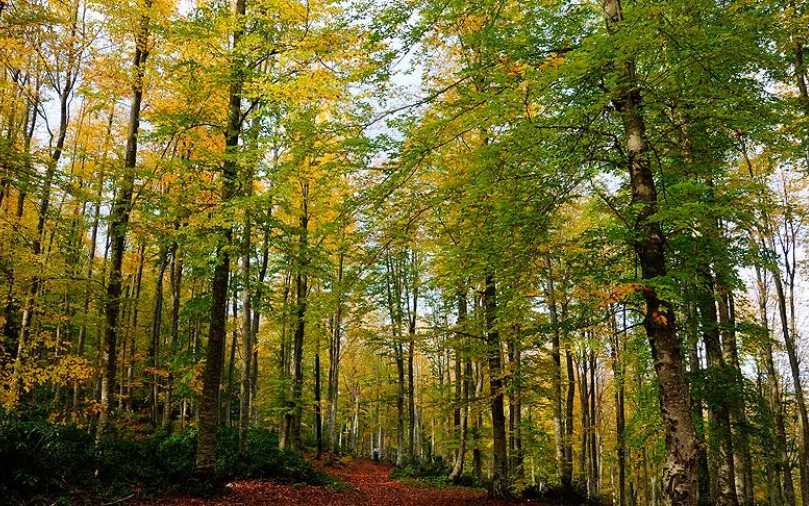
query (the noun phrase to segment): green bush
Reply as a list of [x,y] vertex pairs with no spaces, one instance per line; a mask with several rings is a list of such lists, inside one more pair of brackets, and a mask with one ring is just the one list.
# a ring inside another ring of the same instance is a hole
[[248,431],[246,448],[243,452],[238,450],[238,432],[231,428],[222,428],[218,434],[217,445],[217,472],[228,478],[236,477],[245,478],[269,478],[288,483],[295,483],[324,484],[328,483],[327,477],[313,468],[299,452],[278,449],[278,439],[276,434],[266,429],[254,428]]
[[[0,423],[0,495],[11,501],[30,503],[45,502],[47,498],[78,497],[113,499],[128,496],[136,487],[151,496],[177,492],[208,493],[216,490],[210,484],[201,482],[194,477],[196,431],[191,430],[176,434],[160,431],[147,435],[111,429],[96,450],[93,436],[86,431],[73,426],[59,426],[44,422],[9,420]],[[292,483],[324,484],[328,482],[325,475],[317,471],[298,453],[279,450],[276,434],[264,429],[251,429],[248,434],[246,451],[238,449],[238,432],[234,429],[222,428],[217,435],[217,482],[239,478],[272,479]]]
[[447,483],[447,477],[451,470],[441,459],[436,459],[431,461],[414,460],[394,469],[391,475],[392,479],[414,478],[426,480],[438,485],[442,485]]
[[86,470],[94,465],[93,438],[85,432],[71,426],[58,426],[42,423],[26,421],[11,421],[0,424],[0,496],[34,498],[66,493],[72,487],[82,487],[88,484],[91,477],[87,476]]

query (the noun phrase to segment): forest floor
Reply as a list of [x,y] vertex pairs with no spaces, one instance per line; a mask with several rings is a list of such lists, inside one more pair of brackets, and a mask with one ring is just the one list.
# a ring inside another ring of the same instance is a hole
[[485,491],[481,489],[449,486],[436,486],[414,480],[398,481],[390,478],[392,467],[387,464],[364,460],[353,460],[337,466],[317,466],[334,477],[340,485],[332,486],[288,485],[256,480],[239,480],[229,485],[233,491],[229,495],[206,499],[183,497],[163,497],[136,503],[142,505],[234,506],[274,505],[279,506],[471,506],[477,505],[502,506],[520,504],[529,504],[539,506],[549,504],[524,499],[518,503],[502,501],[487,501]]

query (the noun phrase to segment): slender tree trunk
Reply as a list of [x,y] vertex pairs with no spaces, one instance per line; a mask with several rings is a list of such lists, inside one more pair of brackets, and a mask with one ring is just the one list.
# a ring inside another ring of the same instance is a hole
[[[484,482],[483,475],[483,454],[481,436],[481,429],[483,426],[483,411],[477,402],[473,404],[472,418],[473,422],[470,434],[473,445],[472,450],[472,471],[475,478],[475,483],[481,486]],[[474,396],[475,400],[483,399],[484,393],[484,385],[483,370],[484,366],[482,361],[476,361],[472,370],[472,362],[471,358],[467,358],[467,367],[473,371],[472,377],[474,382]]]
[[[591,480],[592,480],[589,455],[590,447],[589,440],[590,424],[590,391],[588,381],[588,370],[587,365],[586,350],[582,350],[577,360],[578,365],[581,423],[581,441],[579,457],[579,467],[581,475],[584,478],[588,497],[592,496]],[[582,336],[586,341],[586,333]]]
[[339,368],[341,349],[343,309],[342,292],[344,261],[345,255],[342,251],[338,257],[336,292],[337,296],[335,311],[332,321],[333,325],[329,350],[329,367],[328,390],[327,394],[329,403],[328,423],[329,453],[334,455],[336,451],[338,402],[339,398]]
[[315,378],[315,391],[314,389],[315,399],[314,409],[315,417],[316,441],[316,452],[315,459],[320,460],[323,451],[322,432],[321,394],[321,375],[320,360],[319,339],[318,344],[315,354],[314,374]]
[[501,345],[499,336],[496,291],[494,277],[489,273],[485,278],[484,299],[484,305],[487,341],[487,362],[489,370],[490,400],[492,423],[493,453],[492,478],[488,494],[489,498],[511,498],[509,488],[508,463],[506,433],[506,421],[504,408],[503,373],[501,363]]
[[[455,411],[458,442],[458,448],[453,468],[448,478],[451,483],[457,482],[461,477],[463,473],[466,450],[467,431],[469,412],[469,400],[471,385],[471,360],[467,359],[462,379],[462,367],[464,363],[464,356],[461,343],[455,348],[455,381],[456,385],[455,400],[458,406]],[[467,300],[465,291],[458,294],[458,317],[457,326],[462,329],[467,317]],[[466,339],[459,334],[455,337],[460,343]]]
[[[418,288],[417,283],[415,280],[410,287],[413,291],[412,298],[413,308],[408,310],[408,336],[407,359],[407,376],[408,380],[407,387],[408,419],[408,460],[412,463],[415,459],[415,450],[416,440],[418,436],[415,403],[415,388],[414,365],[416,323],[418,303]],[[417,273],[409,273],[415,277]]]
[[[744,395],[739,395],[737,402],[732,403],[730,415],[733,433],[734,459],[736,471],[736,481],[737,495],[741,495],[743,506],[754,506],[754,498],[753,466],[748,434],[748,423]],[[721,326],[720,330],[722,337],[723,351],[729,371],[733,378],[733,390],[743,393],[744,387],[736,337],[736,321],[733,295],[727,288],[722,280],[717,277],[718,307]]]
[[618,483],[617,492],[617,506],[626,506],[626,472],[625,413],[624,394],[625,396],[624,379],[625,370],[624,365],[623,350],[626,345],[626,311],[624,305],[623,320],[624,329],[619,332],[615,310],[613,310],[611,319],[613,336],[611,350],[611,355],[614,383],[617,450]]
[[[223,365],[223,358],[226,336],[226,319],[230,270],[230,248],[232,240],[232,228],[228,223],[222,231],[222,236],[216,252],[216,261],[212,278],[211,313],[205,367],[203,374],[203,389],[199,409],[199,428],[195,467],[196,474],[203,478],[212,478],[215,473],[215,459],[216,433],[219,426],[220,407],[219,396]],[[241,98],[243,79],[243,62],[234,55],[232,63],[228,111],[228,122],[225,137],[225,157],[222,167],[222,181],[221,202],[228,203],[236,196],[237,191],[236,184],[238,175],[237,156],[242,123]],[[243,32],[242,24],[245,13],[245,0],[236,0],[237,27],[234,31],[232,47],[237,50]]]
[[794,334],[795,330],[788,315],[789,302],[786,295],[780,269],[776,267],[773,271],[773,280],[776,291],[778,309],[783,337],[787,353],[795,394],[795,401],[799,416],[798,461],[801,483],[801,492],[802,504],[809,504],[809,451],[807,447],[809,443],[809,420],[800,372],[798,353]]
[[294,407],[294,413],[291,420],[293,424],[290,431],[294,448],[299,449],[302,445],[301,435],[303,380],[303,349],[305,333],[305,321],[307,305],[308,283],[308,275],[304,272],[308,264],[308,190],[308,183],[302,183],[302,208],[299,220],[300,236],[299,253],[300,257],[296,275],[296,323],[293,344],[293,367],[292,400]]
[[141,106],[143,95],[143,79],[145,63],[148,56],[149,33],[151,0],[146,0],[144,14],[140,16],[133,65],[135,75],[132,89],[123,178],[119,192],[112,206],[108,230],[111,255],[110,271],[104,305],[105,325],[102,360],[103,368],[100,389],[100,414],[95,443],[100,443],[108,422],[111,394],[114,390],[119,311],[121,303],[122,271],[127,231],[132,205],[135,177],[134,169],[136,165]]
[[716,304],[714,296],[714,283],[712,275],[707,270],[708,266],[703,266],[702,276],[704,286],[698,289],[696,296],[701,319],[702,337],[706,352],[709,368],[710,386],[719,390],[711,391],[707,399],[712,427],[710,438],[710,444],[716,457],[717,471],[717,491],[716,502],[717,506],[738,506],[738,500],[735,487],[735,475],[730,418],[729,401],[725,394],[731,386],[727,384],[728,370],[722,354]]
[[514,325],[512,334],[507,342],[509,366],[511,374],[509,389],[509,418],[508,422],[509,464],[509,475],[515,478],[521,478],[523,474],[523,467],[521,421],[522,406],[521,401],[521,368],[520,329],[519,325]]
[[[173,355],[176,350],[179,334],[179,325],[181,301],[182,273],[182,259],[179,253],[178,243],[174,242],[171,248],[171,256],[172,260],[170,274],[171,309],[170,320],[169,352]],[[168,365],[167,369],[166,386],[164,394],[164,407],[162,423],[162,428],[169,429],[171,426],[173,397],[173,391],[174,371],[173,366]],[[175,226],[175,230],[180,227]]]
[[404,464],[406,450],[405,445],[405,400],[406,396],[405,381],[405,363],[403,346],[400,342],[395,344],[395,359],[397,371],[397,452],[396,465],[400,466]]
[[[709,465],[706,445],[704,436],[705,430],[705,419],[703,411],[703,403],[701,399],[698,399],[693,402],[693,417],[697,431],[698,451],[698,497],[697,504],[706,505],[714,503],[713,492],[710,481]],[[701,368],[698,347],[699,336],[694,333],[688,336],[688,353],[690,373],[694,375],[700,374]],[[687,316],[689,320],[696,320],[697,317],[695,304],[691,304]],[[692,326],[696,329],[696,323],[690,324],[687,319],[686,327]]]
[[226,362],[227,368],[227,372],[225,388],[224,418],[223,423],[225,427],[233,427],[233,412],[232,408],[234,393],[234,375],[236,367],[236,352],[238,345],[239,328],[236,322],[238,311],[238,302],[237,295],[234,291],[231,296],[231,314],[234,320],[231,330],[230,343],[230,351],[229,358]]
[[162,324],[163,302],[163,291],[165,272],[168,266],[168,251],[161,248],[160,259],[156,282],[153,309],[152,327],[150,334],[150,344],[148,352],[150,364],[153,370],[152,375],[152,382],[150,390],[151,420],[153,425],[158,425],[162,418],[159,408],[160,398],[160,380],[161,376],[159,369],[161,365],[159,360],[160,352]]
[[[776,468],[780,473],[783,479],[783,500],[787,506],[796,506],[796,500],[792,472],[791,460],[787,449],[788,447],[781,395],[781,388],[779,384],[778,375],[774,362],[771,342],[767,340],[763,347],[763,358],[767,374],[770,408],[772,412],[777,446],[776,451],[781,460],[776,462]],[[767,302],[769,297],[765,277],[765,272],[757,264],[755,268],[759,294],[758,300],[761,325],[766,330],[770,331]],[[778,497],[779,503],[782,498]]]
[[573,451],[574,417],[575,385],[575,372],[573,356],[568,344],[564,346],[567,383],[565,405],[565,426],[564,449],[564,456],[563,483],[567,483],[569,488],[572,486],[573,466]]
[[134,399],[134,394],[133,389],[135,370],[135,363],[137,348],[137,331],[139,320],[139,310],[144,266],[145,262],[145,243],[143,240],[139,246],[138,255],[138,264],[134,282],[134,295],[129,304],[131,311],[131,319],[129,327],[129,344],[130,354],[128,363],[124,363],[122,356],[122,370],[126,368],[126,408],[127,416],[132,416],[134,409],[133,405]]
[[562,407],[562,377],[560,343],[560,333],[555,292],[552,261],[550,257],[545,257],[546,271],[546,298],[549,311],[550,324],[553,328],[551,332],[552,349],[551,353],[553,362],[552,377],[552,395],[557,468],[563,489],[568,490],[571,486],[572,477],[566,473],[565,458],[565,437]]
[[[238,440],[240,449],[245,450],[250,417],[250,393],[251,387],[250,383],[252,368],[253,346],[252,335],[251,278],[250,266],[251,248],[251,221],[248,213],[245,218],[245,223],[242,241],[242,250],[241,273],[242,289],[241,356],[239,414]],[[252,186],[252,178],[248,176],[248,188]],[[248,190],[248,197],[253,192]]]

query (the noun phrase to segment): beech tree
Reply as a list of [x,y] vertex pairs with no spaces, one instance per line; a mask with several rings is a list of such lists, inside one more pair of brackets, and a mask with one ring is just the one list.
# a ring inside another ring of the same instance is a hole
[[345,453],[386,460],[415,474],[429,468],[453,482],[486,484],[490,498],[517,497],[530,488],[613,498],[617,504],[803,504],[809,502],[809,427],[801,329],[806,238],[807,13],[803,4],[617,1],[577,4],[553,1],[283,2],[260,0],[187,4],[150,0],[123,9],[108,2],[0,2],[0,371],[0,430],[15,420],[75,425],[103,445],[127,433],[197,434],[195,468],[199,476],[217,476],[217,432],[233,438],[241,455],[250,454],[256,427],[287,453],[308,451],[333,463]]

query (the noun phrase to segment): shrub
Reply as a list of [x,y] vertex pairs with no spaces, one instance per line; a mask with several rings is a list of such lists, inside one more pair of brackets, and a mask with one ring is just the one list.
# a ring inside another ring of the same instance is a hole
[[[93,436],[86,431],[73,426],[60,426],[44,422],[9,420],[0,423],[0,496],[9,498],[9,502],[35,503],[58,497],[118,498],[128,496],[136,486],[146,495],[161,495],[174,492],[209,493],[215,490],[210,485],[194,479],[196,431],[192,430],[176,434],[160,431],[147,435],[112,428],[96,450]],[[239,478],[273,479],[291,483],[327,484],[326,476],[314,469],[299,453],[279,450],[275,434],[265,429],[252,429],[248,432],[247,449],[239,452],[236,429],[224,428],[217,434],[217,478],[221,481]]]
[[430,461],[414,460],[394,469],[390,477],[395,479],[414,478],[426,480],[435,484],[442,485],[447,483],[446,479],[451,470],[445,464],[442,459],[437,459]]

